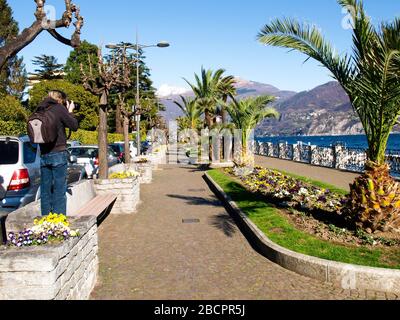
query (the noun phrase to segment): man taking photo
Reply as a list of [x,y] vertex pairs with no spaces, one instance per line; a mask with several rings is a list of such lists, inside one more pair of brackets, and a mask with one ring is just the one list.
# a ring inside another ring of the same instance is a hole
[[67,187],[67,177],[68,159],[66,127],[73,131],[78,131],[78,121],[72,114],[75,108],[75,104],[68,101],[65,92],[54,90],[49,92],[48,97],[43,100],[40,104],[34,115],[39,115],[30,123],[31,131],[28,125],[28,132],[30,132],[31,142],[39,142],[41,153],[41,211],[43,217],[51,213],[62,214],[67,214],[67,199],[66,195]]

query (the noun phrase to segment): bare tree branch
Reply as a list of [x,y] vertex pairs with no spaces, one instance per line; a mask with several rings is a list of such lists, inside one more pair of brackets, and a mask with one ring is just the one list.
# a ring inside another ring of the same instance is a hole
[[[42,31],[46,30],[57,40],[64,44],[74,47],[79,46],[80,40],[81,28],[83,27],[84,21],[83,17],[81,16],[79,7],[72,3],[71,0],[65,0],[65,10],[60,20],[54,21],[46,20],[46,14],[44,10],[45,0],[34,0],[36,4],[36,9],[35,14],[36,21],[33,22],[31,26],[23,30],[20,34],[0,48],[0,68],[2,68],[7,61],[9,59],[15,56],[20,51],[31,43]],[[71,24],[75,17],[76,22],[74,22],[75,30],[70,40],[62,36],[53,29],[58,28],[68,28]]]

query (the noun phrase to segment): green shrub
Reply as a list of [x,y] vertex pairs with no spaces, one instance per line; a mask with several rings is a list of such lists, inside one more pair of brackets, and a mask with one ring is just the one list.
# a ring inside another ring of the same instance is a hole
[[17,136],[26,134],[26,123],[24,122],[18,121],[20,122],[14,121],[4,121],[0,120],[0,135],[13,136]]
[[24,122],[27,118],[27,111],[15,97],[8,95],[4,95],[6,96],[0,96],[0,120],[5,121],[20,122]]
[[[77,132],[73,132],[71,136],[70,140],[79,141],[83,144],[86,145],[97,145],[98,143],[98,131],[92,131],[78,130]],[[113,134],[109,133],[108,136],[108,142],[111,143],[124,140],[124,136],[121,134]],[[134,139],[133,135],[130,135],[130,140]]]

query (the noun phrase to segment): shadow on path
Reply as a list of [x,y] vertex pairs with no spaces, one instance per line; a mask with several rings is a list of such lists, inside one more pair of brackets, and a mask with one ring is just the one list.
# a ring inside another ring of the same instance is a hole
[[236,225],[236,224],[232,218],[226,214],[219,214],[219,215],[212,217],[211,220],[210,225],[224,232],[225,235],[229,237],[233,237],[237,230]]
[[186,201],[187,204],[192,205],[206,205],[210,206],[221,207],[221,202],[218,200],[214,200],[200,197],[190,196],[175,195],[169,194],[171,195],[166,195],[171,198],[178,199]]

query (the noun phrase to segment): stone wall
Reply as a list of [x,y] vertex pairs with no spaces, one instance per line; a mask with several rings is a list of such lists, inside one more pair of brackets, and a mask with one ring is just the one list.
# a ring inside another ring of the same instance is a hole
[[[80,217],[78,218],[70,218],[71,228],[80,230],[80,237],[71,239],[61,244],[22,248],[0,246],[0,300],[87,300],[96,283],[98,274],[98,242],[96,217]],[[20,230],[7,230],[11,232]]]
[[138,177],[133,178],[125,179],[111,179],[95,180],[94,185],[97,195],[114,194],[118,196],[117,200],[112,209],[111,214],[130,214],[135,213],[140,202],[140,182]]

